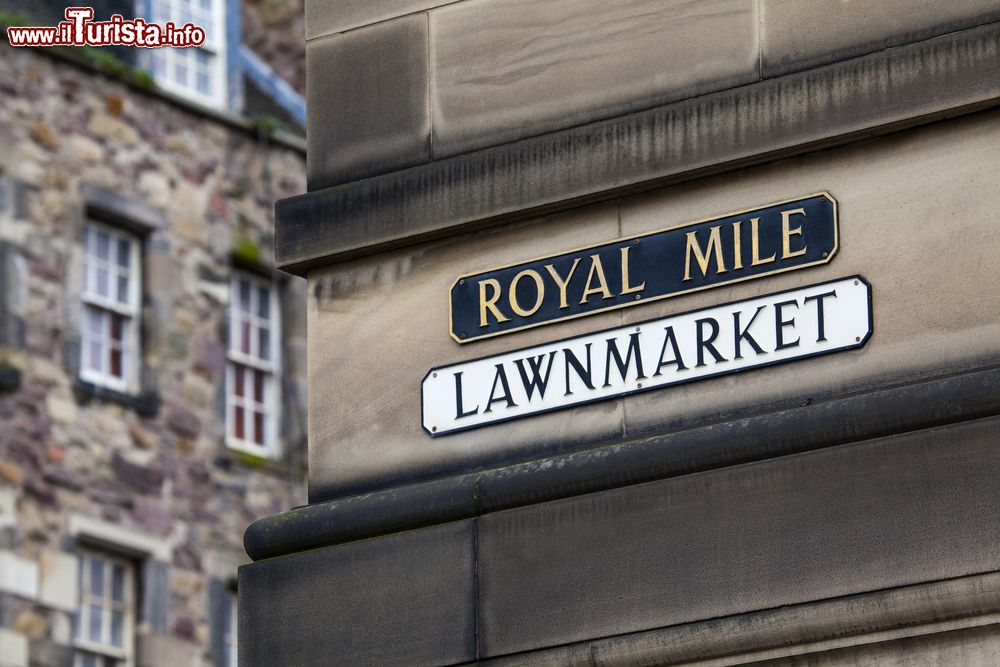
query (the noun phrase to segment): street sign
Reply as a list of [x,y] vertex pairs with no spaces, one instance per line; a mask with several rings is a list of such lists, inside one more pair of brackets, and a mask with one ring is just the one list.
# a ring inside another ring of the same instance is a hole
[[462,343],[564,320],[783,272],[827,263],[838,248],[837,202],[826,192],[732,214],[688,223],[662,230],[460,277],[450,290],[450,333],[455,340]]
[[860,275],[851,277],[592,333],[432,369],[422,382],[422,419],[424,429],[434,437],[486,425],[684,383],[865,346],[872,332],[871,287]]

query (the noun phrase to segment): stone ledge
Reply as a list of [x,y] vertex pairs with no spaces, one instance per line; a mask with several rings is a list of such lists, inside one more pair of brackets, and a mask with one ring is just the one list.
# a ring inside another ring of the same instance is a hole
[[302,276],[313,266],[349,259],[481,227],[599,201],[882,134],[994,106],[1000,101],[1000,23],[993,23],[822,67],[442,160],[281,200],[276,205],[275,259],[278,267]]
[[[251,558],[258,560],[369,537],[482,515],[490,512],[787,455],[1000,414],[1000,366],[871,391],[787,409],[714,423],[691,429],[485,471],[414,484],[314,504],[255,521],[245,532],[244,545]],[[736,438],[744,444],[739,448],[731,447]]]
[[[547,664],[648,665],[673,665],[724,657],[732,660],[732,664],[804,655],[833,649],[951,631],[997,623],[1000,610],[1000,572],[983,574],[903,587],[714,619],[573,644],[546,650],[500,657],[476,663],[508,667]],[[715,638],[706,644],[706,635]]]

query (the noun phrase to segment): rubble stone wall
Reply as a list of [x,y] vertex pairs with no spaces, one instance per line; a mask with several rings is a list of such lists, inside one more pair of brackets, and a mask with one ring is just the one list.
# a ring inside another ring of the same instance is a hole
[[[0,47],[0,651],[11,665],[69,664],[77,593],[77,548],[105,533],[120,532],[137,571],[136,664],[221,664],[219,614],[244,559],[242,535],[252,519],[304,503],[305,281],[273,273],[280,290],[283,341],[281,456],[274,460],[258,459],[226,448],[224,419],[227,307],[231,269],[238,264],[267,275],[273,262],[273,201],[305,190],[304,152],[214,113],[197,113],[153,92],[142,91],[38,51]],[[83,223],[98,210],[120,214],[120,223],[141,231],[143,267],[141,326],[142,390],[132,395],[103,391],[78,380]]]

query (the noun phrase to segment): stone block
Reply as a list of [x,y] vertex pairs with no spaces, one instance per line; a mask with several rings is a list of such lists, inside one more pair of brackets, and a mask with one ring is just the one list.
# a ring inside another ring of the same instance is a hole
[[308,189],[315,190],[344,181],[358,179],[428,161],[430,154],[430,118],[428,108],[427,19],[421,14],[390,21],[341,35],[335,35],[311,41],[306,46],[308,124],[307,131],[308,154],[307,171]]
[[[0,487],[0,529],[9,528],[16,526],[16,504],[17,498],[14,489],[7,487]],[[5,473],[6,468],[12,470],[17,467],[14,464],[3,462],[4,466],[0,466],[0,478],[9,481],[13,481],[8,477],[17,477],[12,473]]]
[[137,638],[137,667],[170,667],[176,665],[194,665],[199,664],[201,653],[198,645],[169,635],[155,634],[142,635]]
[[309,40],[326,35],[340,32],[406,15],[449,3],[454,0],[354,0],[343,0],[333,3],[323,0],[305,0],[305,39]]
[[684,0],[631,0],[609,3],[598,0],[559,0],[539,3],[532,0],[466,0],[430,11],[432,101],[434,126],[433,151],[436,158],[510,141],[755,81],[758,77],[758,47],[756,14],[752,0],[709,0],[695,3]]
[[966,0],[962,2],[940,2],[936,0],[883,0],[879,2],[817,2],[813,0],[761,0],[761,47],[764,76],[774,76],[860,55],[995,21],[1000,20],[1000,2],[996,0]]
[[68,639],[66,643],[44,639],[30,639],[29,646],[30,667],[65,667],[72,664],[74,656],[74,650]]
[[1000,566],[1000,530],[995,499],[1000,491],[1000,452],[995,445],[1000,418],[991,418],[602,492],[483,516],[479,520],[480,656],[486,657],[871,591],[994,571]]
[[420,383],[432,367],[619,324],[620,314],[611,312],[460,346],[450,337],[448,295],[452,282],[464,273],[615,238],[619,234],[616,205],[602,204],[522,224],[507,226],[317,270],[310,276],[309,317],[309,489],[311,502],[383,487],[576,448],[622,433],[620,402],[610,401],[431,440],[421,426]]
[[4,550],[0,552],[0,591],[10,593],[28,599],[36,599],[38,592],[38,566],[34,561],[21,557],[12,551]]
[[239,568],[239,663],[245,667],[280,664],[299,665],[441,665],[470,661],[476,657],[474,523],[468,520],[261,561]]
[[[435,160],[424,165],[277,201],[275,255],[278,266],[299,276],[323,262],[341,261],[465,230],[483,228],[524,214],[572,208],[599,196],[607,198],[734,170],[835,145],[853,143],[859,135],[876,136],[987,108],[1000,94],[1000,22],[789,76],[759,82],[653,108],[601,122],[537,136],[469,154]],[[328,233],[331,222],[336,221],[336,234]]]
[[38,600],[43,606],[75,613],[78,605],[78,560],[75,555],[63,552],[51,550],[43,550],[39,558],[39,571],[40,579]]
[[[1000,255],[1000,238],[991,232],[993,214],[1000,202],[994,183],[1000,156],[993,148],[1000,139],[995,113],[898,134],[859,145],[827,151],[622,200],[622,233],[634,234],[826,189],[839,201],[840,251],[828,264],[687,295],[624,310],[624,322],[629,323],[861,273],[873,285],[873,336],[863,349],[741,373],[632,396],[626,399],[627,432],[634,437],[720,418],[796,406],[848,392],[974,367],[1000,355],[1000,292],[991,287],[997,282],[994,258]],[[929,201],[924,194],[930,190],[936,195]]]
[[0,628],[0,667],[28,667],[29,645],[28,637],[5,628]]

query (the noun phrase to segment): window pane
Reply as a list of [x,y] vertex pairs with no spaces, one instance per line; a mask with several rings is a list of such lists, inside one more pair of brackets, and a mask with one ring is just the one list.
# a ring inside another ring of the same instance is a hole
[[130,243],[125,239],[118,239],[117,243],[118,247],[117,261],[119,266],[128,269],[130,262]]
[[89,607],[89,628],[88,639],[92,641],[99,642],[101,641],[102,614],[102,607],[92,604]]
[[111,645],[121,648],[123,647],[123,627],[124,623],[123,614],[121,611],[113,610],[111,613]]
[[112,599],[118,602],[124,602],[125,598],[125,570],[121,565],[115,564],[112,571]]
[[175,63],[174,72],[174,76],[176,81],[183,86],[187,86],[188,74],[186,63],[183,59],[182,61],[183,56],[180,56]]
[[264,382],[264,373],[255,369],[253,372],[254,380],[254,400],[261,405],[264,401],[263,396],[264,392],[263,388]]
[[104,597],[104,562],[98,559],[92,558],[90,561],[90,587],[89,592],[91,595]]
[[89,345],[89,357],[87,366],[92,370],[101,371],[103,368],[103,348],[102,343],[98,340],[94,341],[91,341]]
[[74,626],[73,637],[79,639],[83,637],[84,628],[86,627],[87,619],[85,618],[86,612],[86,606],[80,605],[74,618]]
[[111,323],[110,332],[112,341],[119,343],[122,341],[124,322],[124,317],[116,314],[110,314]]
[[245,395],[244,386],[244,369],[242,366],[234,364],[234,394],[239,397],[243,397]]
[[110,236],[105,232],[98,230],[96,232],[96,256],[101,259],[107,261],[109,260],[110,250]]
[[100,295],[105,297],[110,296],[108,271],[102,267],[98,267],[96,270],[95,292]]
[[271,355],[270,352],[270,341],[269,330],[265,328],[259,328],[259,343],[258,356],[263,360],[270,360]]
[[123,378],[123,373],[122,352],[120,349],[112,348],[110,352],[110,374],[118,378]]
[[242,279],[238,281],[239,287],[239,306],[240,310],[247,313],[251,312],[250,302],[251,294],[251,287],[249,282]]
[[208,74],[203,71],[198,71],[196,78],[196,88],[198,92],[205,95],[209,95],[211,91]]
[[251,329],[249,321],[241,320],[240,325],[240,335],[241,339],[240,350],[246,354],[250,354],[250,329]]
[[103,336],[103,321],[102,312],[96,308],[88,306],[85,309],[88,330],[97,336]]
[[264,441],[263,433],[264,431],[264,415],[259,412],[254,412],[254,442],[263,445]]
[[82,655],[79,664],[83,667],[97,667],[96,656],[88,653]]
[[167,69],[165,55],[166,49],[153,49],[153,69],[154,77],[160,78],[164,76]]
[[128,281],[128,277],[125,275],[119,275],[117,281],[118,301],[123,304],[127,304],[129,302],[128,287],[129,289]]
[[244,409],[239,406],[235,406],[234,411],[233,423],[234,425],[234,434],[237,439],[244,439],[245,428],[244,427]]
[[269,319],[269,308],[270,302],[269,293],[269,289],[265,287],[258,287],[258,315],[263,319]]

